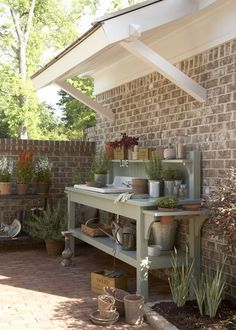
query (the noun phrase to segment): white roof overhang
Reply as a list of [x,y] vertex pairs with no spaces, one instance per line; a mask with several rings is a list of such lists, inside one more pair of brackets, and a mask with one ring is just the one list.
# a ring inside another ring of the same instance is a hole
[[[95,81],[95,94],[99,93],[136,78],[155,70],[161,73],[181,88],[200,101],[206,101],[206,92],[202,87],[183,73],[172,64],[176,58],[181,59],[180,46],[182,52],[182,56],[188,53],[190,44],[193,52],[197,50],[205,44],[206,49],[215,45],[210,43],[214,38],[219,41],[220,35],[225,34],[229,30],[231,34],[236,35],[235,18],[235,9],[232,15],[232,6],[236,9],[234,0],[157,0],[155,1],[146,1],[140,4],[104,17],[95,23],[91,29],[54,59],[32,76],[33,82],[37,89],[50,84],[56,84],[69,93],[108,118],[113,120],[113,114],[105,109],[100,104],[97,109],[96,102],[90,102],[86,97],[82,99],[80,95],[71,90],[65,81],[69,78],[80,75],[86,75],[92,77]],[[204,30],[204,23],[209,25],[209,16],[212,23],[216,25],[213,32]],[[227,19],[218,16],[224,11],[228,13]],[[212,20],[212,15],[216,15],[217,21]],[[199,21],[203,28],[198,31]],[[195,42],[193,30],[196,36]]]

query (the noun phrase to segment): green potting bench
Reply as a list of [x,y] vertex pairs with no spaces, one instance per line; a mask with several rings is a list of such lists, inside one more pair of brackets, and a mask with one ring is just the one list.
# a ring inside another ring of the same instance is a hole
[[[148,241],[152,223],[161,216],[166,215],[172,215],[178,218],[186,217],[189,221],[189,234],[188,236],[190,257],[194,258],[196,267],[200,265],[201,256],[200,251],[200,230],[207,214],[203,211],[189,211],[179,210],[172,212],[160,212],[155,209],[155,199],[151,198],[147,199],[134,200],[129,200],[124,203],[114,203],[118,194],[105,194],[69,187],[65,190],[68,196],[68,209],[69,215],[68,226],[68,230],[71,234],[71,247],[74,252],[74,239],[77,238],[115,257],[136,268],[137,282],[137,292],[144,295],[146,301],[148,298],[148,271],[152,269],[158,269],[171,267],[171,251],[163,252],[159,257],[152,257],[148,256]],[[112,239],[108,237],[91,237],[82,232],[80,228],[75,227],[75,204],[81,204],[102,210],[132,219],[136,221],[136,251],[125,251]],[[194,173],[198,175],[198,186],[200,183],[199,165],[200,159],[199,153],[193,152],[192,159],[167,161],[170,164],[179,164],[186,167],[190,177],[188,181],[190,188],[190,198],[186,203],[199,198],[199,187],[193,187],[194,182],[197,183]]]

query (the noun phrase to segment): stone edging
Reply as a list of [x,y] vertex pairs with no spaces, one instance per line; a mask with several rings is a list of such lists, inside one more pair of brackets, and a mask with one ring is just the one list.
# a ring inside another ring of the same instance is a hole
[[162,316],[153,310],[152,307],[153,306],[160,301],[153,303],[146,303],[145,306],[145,314],[147,323],[155,329],[158,330],[180,330],[172,324]]

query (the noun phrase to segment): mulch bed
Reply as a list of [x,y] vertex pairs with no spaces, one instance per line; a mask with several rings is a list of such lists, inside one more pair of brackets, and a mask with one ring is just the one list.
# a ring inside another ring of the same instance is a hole
[[161,302],[157,304],[152,307],[156,312],[160,314],[173,324],[180,330],[193,330],[197,329],[206,330],[236,330],[236,308],[231,305],[229,301],[223,301],[219,309],[215,318],[211,319],[209,317],[200,315],[196,301],[189,301],[182,308],[178,308],[175,303],[171,302]]

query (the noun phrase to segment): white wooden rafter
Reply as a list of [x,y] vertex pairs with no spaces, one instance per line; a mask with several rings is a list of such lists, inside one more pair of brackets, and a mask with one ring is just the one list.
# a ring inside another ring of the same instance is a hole
[[96,112],[100,114],[110,120],[114,120],[114,114],[110,109],[103,107],[103,105],[98,103],[89,97],[73,86],[69,83],[65,81],[57,81],[57,83],[56,83],[59,87],[59,88],[63,90],[70,95],[80,101],[87,106],[92,109]]
[[196,99],[201,102],[206,102],[206,90],[200,85],[173,65],[149,47],[139,40],[132,41],[123,41],[119,44],[128,51],[160,73],[169,80],[175,84],[190,95]]

